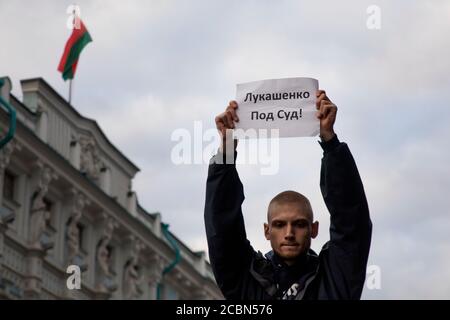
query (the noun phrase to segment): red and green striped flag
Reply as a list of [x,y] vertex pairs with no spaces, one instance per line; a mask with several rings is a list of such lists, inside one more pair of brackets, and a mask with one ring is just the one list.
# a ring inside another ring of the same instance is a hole
[[62,76],[65,82],[68,79],[73,79],[75,74],[78,61],[80,54],[83,49],[92,39],[89,33],[80,18],[79,23],[79,28],[74,27],[71,35],[67,42],[60,62],[58,67],[58,71],[62,73]]

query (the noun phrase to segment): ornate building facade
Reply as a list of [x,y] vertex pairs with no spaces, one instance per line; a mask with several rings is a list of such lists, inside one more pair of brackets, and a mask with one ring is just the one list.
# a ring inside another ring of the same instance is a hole
[[[95,121],[83,117],[45,81],[40,78],[21,81],[23,96],[22,102],[11,93],[11,82],[5,77],[6,83],[1,89],[1,96],[17,110],[17,127],[13,140],[0,150],[0,299],[222,299],[221,294],[215,283],[210,266],[206,260],[204,252],[193,252],[172,234],[167,239],[160,213],[149,213],[139,205],[136,194],[132,189],[132,180],[139,169],[110,143]],[[8,113],[0,107],[0,130],[3,137],[8,127]],[[73,266],[79,271],[81,286],[74,288],[69,285],[69,280],[77,272],[71,273]],[[176,254],[171,241],[179,248],[180,261],[171,271],[163,274],[165,269],[174,261]]]

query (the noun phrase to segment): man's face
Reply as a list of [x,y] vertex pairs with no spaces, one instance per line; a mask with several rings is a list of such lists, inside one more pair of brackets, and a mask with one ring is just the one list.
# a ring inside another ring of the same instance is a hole
[[277,255],[285,261],[288,265],[294,262],[295,259],[310,247],[311,239],[316,237],[318,232],[318,222],[313,223],[311,214],[300,204],[294,203],[288,203],[284,204],[274,204],[271,209],[268,223],[264,223],[265,238],[270,241],[272,248]]

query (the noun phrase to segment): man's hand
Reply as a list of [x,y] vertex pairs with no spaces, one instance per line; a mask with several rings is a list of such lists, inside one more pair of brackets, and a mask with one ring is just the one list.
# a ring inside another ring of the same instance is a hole
[[337,106],[333,103],[330,100],[326,95],[326,92],[323,90],[318,90],[316,93],[317,100],[316,101],[316,107],[318,111],[317,113],[317,117],[320,121],[320,136],[323,141],[328,141],[332,139],[335,135],[333,127],[336,119],[337,110]]
[[[216,127],[220,134],[221,138],[221,142],[220,151],[224,153],[227,143],[227,139],[232,139],[232,131],[226,131],[235,128],[235,122],[240,122],[236,112],[238,105],[236,101],[232,100],[227,107],[224,112],[218,115],[215,119]],[[236,149],[238,140],[234,140],[234,149]],[[231,141],[228,142],[231,143]]]

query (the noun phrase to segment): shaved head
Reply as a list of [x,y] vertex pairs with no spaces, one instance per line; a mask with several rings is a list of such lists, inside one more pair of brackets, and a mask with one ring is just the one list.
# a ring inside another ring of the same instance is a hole
[[302,212],[307,216],[308,220],[312,223],[314,218],[313,215],[313,211],[310,203],[308,199],[303,195],[297,192],[288,190],[290,191],[285,191],[280,193],[273,198],[269,204],[267,215],[267,220],[269,224],[272,219],[274,214],[280,206],[287,205],[293,205],[297,207]]

